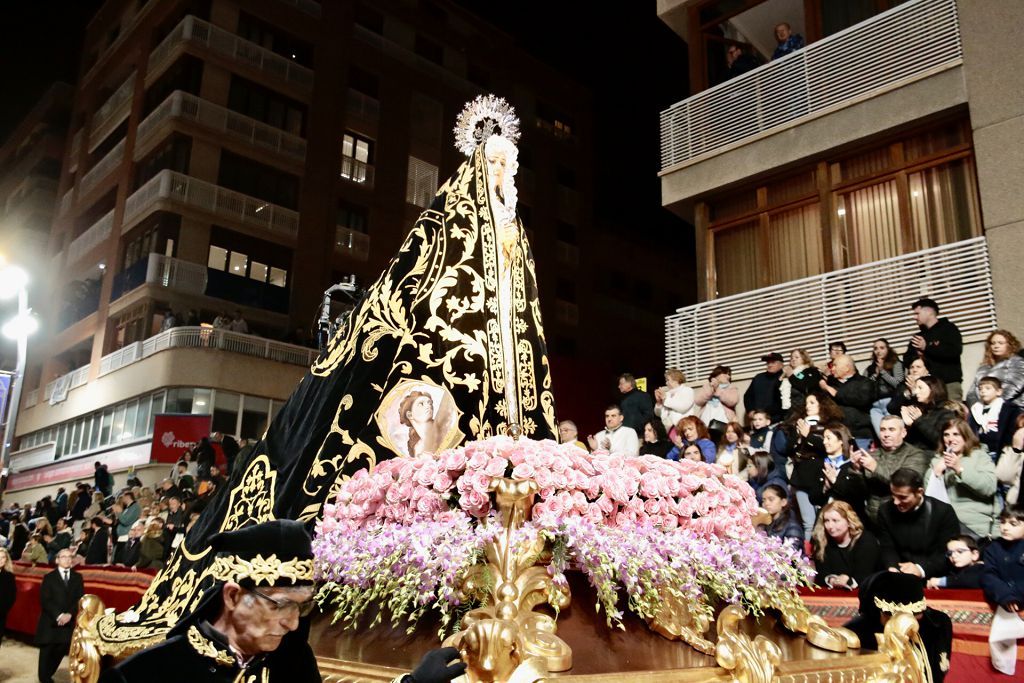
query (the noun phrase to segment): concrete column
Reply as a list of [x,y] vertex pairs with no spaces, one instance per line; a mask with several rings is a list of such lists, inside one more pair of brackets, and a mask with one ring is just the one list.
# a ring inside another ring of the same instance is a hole
[[209,247],[211,227],[209,222],[200,221],[184,216],[181,221],[177,251],[177,258],[187,261],[205,265],[208,261]]
[[1019,27],[1024,25],[1024,3],[999,0],[958,0],[964,52],[964,68],[974,140],[978,180],[984,227],[992,262],[993,282],[999,326],[1016,331],[1024,329],[1024,300],[1019,295],[1021,280],[1019,261],[1020,247],[1024,240],[1024,156],[1022,145],[1024,138],[1024,56],[1020,49]]

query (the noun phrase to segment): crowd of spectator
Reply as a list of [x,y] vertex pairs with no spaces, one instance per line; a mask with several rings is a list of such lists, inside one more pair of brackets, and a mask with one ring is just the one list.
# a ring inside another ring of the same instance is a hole
[[700,387],[691,388],[678,368],[665,372],[665,385],[649,394],[636,389],[636,380],[627,373],[618,378],[622,401],[605,409],[605,429],[587,438],[590,448],[711,462],[746,480],[771,520],[762,529],[803,549],[816,565],[819,586],[853,590],[882,571],[909,575],[931,588],[983,588],[988,599],[1017,618],[1024,617],[1024,502],[1020,498],[1024,445],[1024,352],[1012,332],[996,329],[987,336],[982,363],[966,382],[961,368],[962,336],[954,322],[939,315],[939,303],[924,297],[911,306],[918,329],[901,354],[884,338],[872,343],[868,363],[859,369],[843,341],[829,344],[829,358],[817,365],[805,349],[793,349],[786,358],[774,350],[761,357],[766,369],[754,377],[741,398],[728,365],[715,366]]
[[240,443],[230,436],[215,432],[184,453],[155,487],[144,486],[131,472],[123,487],[116,488],[113,476],[102,462],[95,462],[93,482],[77,482],[70,492],[62,485],[54,495],[45,495],[33,505],[15,506],[0,511],[0,546],[11,561],[53,564],[58,554],[66,548],[73,552],[73,565],[112,565],[142,569],[161,569],[172,549],[178,545],[213,495],[226,485],[226,475],[217,464],[219,447],[229,468],[240,458],[244,458],[254,444],[244,440]]

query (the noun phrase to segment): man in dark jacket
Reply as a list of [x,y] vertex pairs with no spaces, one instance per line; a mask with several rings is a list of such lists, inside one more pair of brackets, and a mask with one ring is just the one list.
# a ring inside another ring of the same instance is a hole
[[878,512],[882,505],[891,500],[890,479],[897,470],[907,468],[917,471],[923,478],[928,468],[930,457],[919,449],[905,441],[907,434],[906,426],[899,416],[887,415],[882,419],[879,431],[881,448],[872,454],[861,450],[854,453],[852,457],[861,469],[867,486],[867,496],[865,506],[865,512],[871,525],[877,524]]
[[872,381],[857,373],[853,359],[847,355],[839,355],[833,361],[833,373],[829,378],[820,381],[821,388],[833,397],[844,413],[843,423],[847,426],[860,449],[867,449],[874,435],[870,417],[870,410],[876,396],[876,386]]
[[70,549],[63,549],[57,555],[57,568],[44,576],[41,583],[40,592],[41,613],[36,627],[35,644],[39,646],[38,677],[40,683],[52,683],[53,677],[63,658],[68,654],[79,600],[84,595],[84,586],[82,578],[79,574],[71,570],[73,555]]
[[619,403],[621,412],[623,416],[623,425],[631,428],[642,437],[645,423],[654,418],[654,402],[652,397],[645,392],[640,391],[636,388],[634,376],[627,373],[619,376],[618,383],[618,388],[622,395]]
[[[322,680],[316,660],[308,642],[309,623],[306,618],[314,608],[313,559],[310,540],[301,523],[290,520],[276,520],[213,536],[210,546],[217,555],[212,568],[216,584],[204,594],[195,610],[181,618],[164,641],[138,653],[102,673],[100,683],[177,683],[184,680],[193,683],[244,681],[318,683]],[[466,665],[457,661],[458,651],[454,647],[430,651],[412,674],[400,678],[405,683],[445,683],[465,673]],[[258,573],[251,570],[253,565],[262,568]]]
[[915,470],[904,468],[893,473],[890,482],[891,500],[882,505],[878,514],[878,535],[881,552],[881,565],[887,569],[891,569],[923,579],[944,575],[947,568],[945,552],[948,541],[960,534],[960,523],[951,505],[924,495],[923,477]]
[[957,326],[946,318],[938,318],[939,306],[935,301],[929,298],[922,298],[912,304],[915,320],[919,326],[919,333],[911,338],[903,358],[904,367],[909,368],[914,359],[923,358],[931,374],[943,380],[946,385],[949,398],[953,400],[963,400],[961,357],[963,346],[961,333]]
[[128,540],[117,549],[114,556],[114,564],[122,565],[126,567],[133,567],[137,565],[140,559],[141,543],[141,538],[145,528],[145,523],[141,520],[137,520],[130,528],[128,534]]
[[772,423],[780,422],[784,416],[781,402],[780,387],[783,375],[783,356],[775,351],[761,357],[761,361],[766,363],[765,371],[756,375],[752,380],[743,397],[744,409],[748,415],[755,410],[765,411],[769,416]]
[[109,534],[107,525],[102,518],[97,516],[92,518],[90,523],[92,530],[92,536],[85,557],[85,564],[94,565],[102,565],[108,563],[108,550]]
[[216,454],[209,437],[203,436],[193,451],[193,459],[197,465],[198,478],[205,478],[209,477],[210,468],[215,464]]
[[102,492],[106,496],[111,496],[113,489],[113,478],[106,466],[97,460],[94,464],[94,485],[97,490]]

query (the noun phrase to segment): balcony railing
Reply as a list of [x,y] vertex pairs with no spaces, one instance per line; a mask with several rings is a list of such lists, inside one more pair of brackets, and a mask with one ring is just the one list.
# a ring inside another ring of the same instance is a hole
[[81,146],[83,138],[83,129],[81,127],[72,138],[70,147],[69,170],[73,172],[77,169],[78,161],[81,151]]
[[119,142],[82,177],[79,186],[81,194],[86,194],[94,188],[124,161],[126,142],[124,138]]
[[317,350],[268,339],[262,337],[206,327],[176,327],[162,332],[141,342],[136,342],[101,358],[98,376],[102,377],[167,349],[190,348],[217,350],[303,366],[310,366],[317,358]]
[[129,114],[137,73],[133,71],[130,76],[114,91],[104,104],[99,107],[92,116],[89,140],[89,152],[93,151]]
[[72,205],[73,193],[74,188],[72,187],[67,190],[61,199],[59,209],[59,215],[63,216],[67,214]]
[[349,229],[343,226],[336,226],[336,233],[335,250],[340,253],[349,255],[355,259],[364,261],[369,259],[370,237],[363,233]]
[[340,176],[344,179],[357,184],[362,185],[368,188],[372,188],[374,183],[374,166],[351,157],[343,156],[341,165]]
[[111,301],[115,301],[124,295],[146,284],[162,287],[189,294],[204,294],[207,286],[207,270],[205,266],[151,252],[147,259],[138,261],[116,275],[112,284]]
[[297,236],[299,216],[297,212],[272,204],[264,200],[248,196],[174,171],[164,169],[132,194],[126,201],[124,224],[128,223],[141,216],[158,201],[166,201],[178,204],[246,225],[256,227],[291,238]]
[[321,17],[321,7],[320,3],[313,0],[282,0],[295,6],[300,10],[317,18]]
[[72,241],[68,248],[68,265],[73,264],[98,245],[108,239],[112,231],[114,211],[111,210],[88,229]]
[[306,158],[306,141],[302,138],[182,91],[175,91],[139,124],[137,133],[136,160],[141,158],[146,140],[155,133],[161,123],[170,119],[193,121],[228,138],[273,151],[300,161]]
[[218,54],[280,80],[305,92],[312,91],[313,71],[227,31],[190,15],[184,18],[150,54],[147,76],[148,87],[187,45],[195,46]]
[[961,64],[962,54],[956,0],[911,0],[865,21],[687,99],[661,113],[661,165],[663,170],[721,152],[761,134],[777,131]]
[[[965,341],[980,340],[997,325],[986,239],[980,237],[842,270],[726,297],[684,308],[666,318],[666,366],[679,368],[689,377],[701,377],[715,364],[726,363],[733,369],[735,379],[750,377],[764,368],[758,360],[768,349],[786,353],[797,348],[810,349],[813,357],[824,358],[829,340],[842,339],[853,352],[869,350],[874,339],[887,338],[899,347],[916,332],[909,309],[910,303],[925,295],[941,303],[942,313],[959,326]],[[766,320],[768,324],[749,324],[756,319]]]
[[44,388],[43,398],[52,405],[61,402],[65,400],[69,391],[85,385],[88,381],[90,366],[86,365],[64,375],[48,383]]
[[352,88],[349,88],[346,93],[346,106],[347,114],[352,118],[356,118],[368,121],[378,121],[380,113],[380,105],[379,100]]

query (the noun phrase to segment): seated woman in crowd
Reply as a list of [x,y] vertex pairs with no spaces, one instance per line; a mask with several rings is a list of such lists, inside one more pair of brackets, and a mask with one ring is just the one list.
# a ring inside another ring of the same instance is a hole
[[745,464],[741,467],[739,463],[738,451],[743,447],[743,441],[745,433],[741,424],[735,420],[727,423],[716,457],[716,462],[726,468],[727,473],[737,474],[745,470]]
[[942,424],[942,436],[935,456],[932,461],[929,478],[926,484],[926,492],[943,489],[965,532],[981,538],[987,538],[996,534],[998,525],[996,520],[1001,507],[997,499],[997,482],[994,464],[967,423],[963,419],[955,418]]
[[805,397],[819,389],[819,383],[823,377],[821,373],[815,366],[808,352],[804,349],[796,349],[791,352],[789,364],[783,367],[783,377],[780,387],[781,402],[783,410],[789,410],[802,403]]
[[681,455],[676,458],[669,458],[673,459],[691,460],[697,462],[704,462],[704,457],[699,446],[696,443],[687,445],[682,448]]
[[893,412],[895,401],[890,402],[889,412],[901,416],[907,428],[907,436],[905,441],[924,451],[933,449],[941,438],[943,424],[956,417],[954,413],[943,406],[947,399],[946,387],[941,379],[929,375],[917,378],[914,385],[914,401],[908,404],[900,405],[897,412]]
[[978,389],[980,380],[985,377],[995,377],[1001,382],[1001,397],[1005,402],[1014,404],[1024,409],[1024,358],[1016,354],[1021,350],[1020,342],[1013,334],[1006,330],[998,329],[990,333],[986,339],[985,350],[982,362],[979,366],[971,385],[965,395],[966,403],[971,406],[980,400]]
[[[867,493],[866,483],[858,465],[852,460],[851,453],[853,440],[849,430],[844,424],[832,422],[825,425],[822,435],[822,442],[825,458],[809,461],[819,468],[812,487],[808,478],[808,491],[810,502],[816,506],[821,506],[830,501],[843,501],[862,517]],[[808,465],[808,476],[810,476],[810,465]]]
[[788,495],[784,486],[776,484],[770,484],[764,488],[762,496],[762,506],[771,516],[772,521],[768,524],[760,527],[770,537],[781,538],[789,541],[796,547],[803,548],[804,541],[802,527],[794,512],[789,506]]
[[714,463],[716,456],[715,444],[710,438],[707,427],[698,417],[688,416],[680,420],[677,427],[679,442],[679,451],[683,452],[688,445],[694,444],[700,449],[704,462]]
[[783,476],[775,470],[775,464],[770,454],[764,451],[753,451],[748,460],[746,469],[748,483],[754,491],[758,503],[763,505],[763,493],[770,486],[786,487],[786,482]]
[[930,374],[923,358],[916,358],[905,369],[904,381],[894,392],[887,407],[887,413],[900,416],[902,407],[913,404],[916,399],[914,392],[917,379]]
[[165,564],[167,543],[164,534],[164,521],[157,516],[149,522],[141,542],[138,562],[135,566],[141,569],[162,569]]
[[977,542],[971,535],[960,535],[948,541],[946,555],[948,559],[949,572],[946,576],[929,578],[925,587],[932,589],[940,588],[961,589],[979,589],[984,566],[980,558],[980,552]]
[[656,416],[660,418],[667,433],[672,434],[679,420],[692,413],[694,401],[694,392],[692,388],[685,385],[685,376],[683,372],[672,367],[665,374],[666,387],[655,389],[655,404],[654,411]]
[[35,564],[46,564],[48,561],[46,549],[44,543],[43,534],[36,532],[31,535],[28,543],[23,550],[20,560],[23,562],[29,562]]
[[871,361],[865,370],[865,376],[875,384],[877,398],[870,411],[870,417],[875,434],[879,434],[882,417],[888,414],[887,410],[889,403],[893,397],[904,385],[905,373],[902,361],[886,339],[880,338],[873,342],[873,352]]
[[999,484],[1006,488],[1005,497],[1006,505],[1020,505],[1022,501],[1020,497],[1021,478],[1024,471],[1024,414],[1020,414],[1015,421],[1015,428],[1010,445],[1003,449],[996,466],[996,474]]
[[644,427],[643,439],[639,451],[639,455],[653,455],[663,458],[667,456],[668,452],[672,449],[672,445],[667,436],[664,427],[659,419],[654,419],[646,421]]
[[853,590],[866,578],[878,570],[880,555],[880,549],[878,541],[871,532],[865,529],[861,519],[850,505],[843,501],[836,500],[826,504],[814,526],[812,537],[813,553],[817,572],[816,581],[821,586]]
[[726,366],[718,365],[710,373],[707,382],[695,392],[694,403],[702,422],[710,428],[724,430],[724,426],[729,422],[736,421],[737,417],[735,409],[740,397],[737,387],[731,383],[731,369]]
[[818,389],[811,392],[794,409],[774,436],[772,442],[772,456],[775,461],[777,472],[782,467],[792,468],[787,479],[796,491],[795,495],[805,532],[805,540],[810,540],[816,513],[814,506],[810,499],[810,492],[820,485],[819,477],[822,471],[825,454],[823,437],[825,423],[841,422],[843,413],[831,397]]

